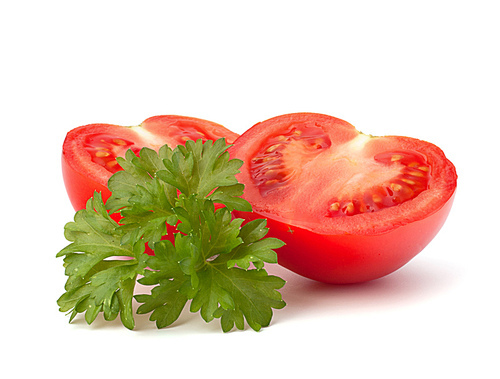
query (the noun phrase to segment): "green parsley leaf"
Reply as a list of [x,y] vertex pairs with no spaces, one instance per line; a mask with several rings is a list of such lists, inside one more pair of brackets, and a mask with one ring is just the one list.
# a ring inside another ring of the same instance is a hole
[[[224,138],[214,142],[188,141],[172,150],[166,145],[156,151],[144,147],[137,156],[130,150],[118,161],[123,169],[110,178],[108,185],[112,193],[105,205],[97,192],[88,202],[86,209],[76,213],[74,221],[65,226],[65,236],[71,243],[59,252],[58,257],[63,257],[68,278],[64,293],[58,301],[61,311],[71,312],[70,322],[78,313],[85,313],[85,319],[90,325],[101,311],[107,321],[119,316],[127,328],[133,329],[132,298],[141,303],[136,312],[142,314],[151,313],[150,318],[160,328],[168,326],[176,321],[189,301],[191,312],[198,312],[207,323],[220,317],[222,330],[226,332],[235,328],[244,329],[245,320],[252,329],[257,330],[269,325],[272,318],[273,309],[282,309],[285,305],[278,290],[286,283],[283,279],[266,274],[264,263],[277,263],[276,249],[283,246],[283,242],[274,238],[265,238],[268,231],[265,220],[256,220],[243,224],[243,219],[233,218],[232,210],[251,211],[250,203],[241,198],[244,187],[235,178],[243,162],[230,159]],[[142,284],[153,286],[151,293],[134,295],[136,281]],[[155,256],[144,254],[146,242],[154,250]],[[119,213],[122,218],[118,224],[107,213]],[[173,236],[167,235],[167,224],[177,227]],[[127,259],[115,259],[116,255]]]
[[257,219],[247,223],[241,228],[240,237],[244,242],[233,250],[231,255],[226,257],[224,261],[227,262],[227,266],[231,267],[236,265],[244,269],[248,269],[251,263],[258,269],[264,268],[264,262],[269,263],[277,263],[277,256],[274,250],[283,246],[284,242],[275,238],[264,238],[269,229],[265,227],[267,222],[265,219]]
[[118,158],[124,171],[119,171],[110,178],[108,185],[113,194],[106,204],[110,212],[120,211],[122,217],[121,222],[124,233],[123,242],[132,242],[144,237],[145,242],[157,242],[167,233],[166,224],[175,225],[177,219],[172,210],[177,198],[177,190],[172,186],[159,180],[155,176],[159,170],[164,170],[163,160],[172,156],[172,150],[165,144],[157,154],[154,150],[147,148],[141,149],[139,158],[129,150],[126,155],[126,159]]
[[144,303],[136,310],[140,314],[144,314],[152,312],[150,319],[156,322],[159,329],[170,325],[177,320],[189,298],[180,290],[186,280],[186,276],[182,270],[178,260],[176,249],[172,243],[168,240],[164,240],[154,244],[155,256],[150,257],[149,262],[149,270],[145,270],[144,277],[139,280],[140,283],[146,285],[159,285],[152,289],[151,295],[136,295],[135,298],[140,303]]
[[[175,247],[166,240],[154,245],[154,250],[160,252],[150,264],[151,271],[146,270],[145,277],[139,281],[144,284],[159,284],[150,295],[141,295],[136,297],[137,301],[143,303],[138,310],[139,314],[154,311],[150,319],[157,321],[158,328],[169,325],[174,321],[171,307],[175,307],[175,315],[180,312],[179,306],[192,299],[190,308],[191,312],[200,312],[203,319],[208,322],[221,317],[221,325],[224,331],[229,331],[235,326],[243,330],[242,320],[246,319],[251,328],[259,331],[261,327],[269,325],[272,317],[272,308],[279,309],[286,306],[278,291],[285,283],[282,279],[268,275],[266,271],[261,269],[264,262],[276,262],[276,253],[272,250],[282,246],[283,242],[273,238],[262,239],[267,232],[264,220],[256,220],[241,227],[243,219],[233,219],[227,208],[221,208],[215,211],[211,201],[206,199],[204,207],[199,205],[200,199],[192,196],[181,202],[183,206],[176,210],[180,215],[181,225],[189,225],[184,228],[190,234],[176,234]],[[249,270],[251,261],[258,269]],[[233,267],[237,265],[243,268]]]
[[223,186],[219,187],[211,194],[207,198],[217,203],[222,203],[231,211],[235,209],[247,212],[251,212],[252,208],[249,202],[239,196],[243,196],[244,185],[239,183],[234,185],[228,186]]
[[235,307],[226,307],[221,301],[221,305],[213,314],[214,317],[221,318],[221,325],[224,332],[231,330],[234,325],[239,329],[244,329],[241,322],[243,315],[251,328],[257,331],[270,324],[272,317],[272,308],[277,309],[281,309],[286,305],[277,289],[282,288],[286,284],[284,280],[278,277],[268,275],[265,270],[245,270],[237,268],[233,268],[224,271],[225,275],[217,271],[216,281],[213,285],[222,289],[228,293],[235,301]]
[[[133,292],[137,275],[143,273],[147,257],[144,253],[144,242],[140,241],[133,245],[122,245],[120,241],[122,236],[117,229],[118,224],[110,218],[105,208],[100,193],[95,193],[94,197],[88,200],[86,209],[76,212],[75,221],[68,223],[65,227],[65,237],[73,242],[58,253],[57,257],[64,257],[64,264],[68,278],[65,287],[66,292],[59,298],[58,303],[62,312],[72,311],[70,321],[79,313],[85,313],[85,318],[88,323],[92,323],[100,312],[104,312],[105,320],[112,320],[119,314],[124,325],[131,330],[134,326],[132,307]],[[129,259],[106,259],[117,256],[130,257]]]
[[231,209],[248,210],[252,207],[243,199],[236,200],[242,193],[242,186],[231,188],[239,183],[235,177],[243,163],[240,159],[229,159],[228,146],[223,138],[213,142],[209,140],[204,143],[200,140],[196,141],[187,141],[185,146],[179,145],[174,151],[171,159],[164,159],[166,170],[157,171],[157,175],[160,179],[176,188],[187,197],[193,194],[200,198],[205,198],[212,192],[217,193],[216,197],[222,204],[227,205]]

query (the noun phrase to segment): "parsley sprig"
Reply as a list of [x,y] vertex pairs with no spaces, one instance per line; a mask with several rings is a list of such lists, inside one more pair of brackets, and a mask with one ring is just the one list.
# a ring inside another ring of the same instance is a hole
[[[274,310],[286,306],[278,290],[286,283],[283,279],[268,274],[264,268],[264,263],[277,263],[276,249],[284,245],[280,239],[265,238],[267,233],[266,220],[260,219],[243,224],[243,219],[233,218],[232,210],[251,211],[251,205],[242,198],[243,186],[235,178],[243,162],[230,158],[224,138],[213,142],[189,141],[172,149],[165,145],[158,152],[144,147],[137,157],[130,149],[123,158],[117,158],[123,170],[111,176],[108,185],[113,195],[104,203],[99,192],[88,200],[86,208],[77,212],[74,221],[65,225],[65,238],[71,242],[56,255],[64,258],[65,273],[68,277],[64,294],[57,300],[61,311],[70,313],[70,323],[78,313],[84,313],[86,322],[91,324],[102,311],[105,320],[113,320],[119,315],[124,326],[132,330],[135,325],[132,304],[134,297],[140,305],[136,311],[140,314],[151,313],[150,320],[155,321],[158,328],[169,326],[176,321],[189,301],[191,312],[199,312],[207,323],[219,317],[224,333],[235,328],[244,329],[245,320],[252,329],[257,330],[269,325]],[[153,286],[150,294],[133,295],[136,283]],[[153,257],[145,253],[146,243],[155,251]],[[176,226],[176,232],[169,236],[167,225]],[[118,224],[111,215],[117,212],[121,217]]]

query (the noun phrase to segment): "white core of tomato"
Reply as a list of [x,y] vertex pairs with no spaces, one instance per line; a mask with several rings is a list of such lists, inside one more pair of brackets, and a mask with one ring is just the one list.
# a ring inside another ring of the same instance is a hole
[[337,155],[339,156],[343,155],[350,160],[356,160],[356,157],[360,155],[364,148],[367,143],[373,138],[372,136],[361,133],[359,135],[346,143],[337,147]]
[[329,193],[335,194],[339,197],[351,196],[354,194],[362,194],[377,185],[389,185],[391,180],[400,174],[403,166],[399,164],[388,165],[375,161],[372,156],[366,154],[365,146],[371,141],[374,141],[377,137],[360,133],[358,136],[342,145],[338,146],[331,151],[330,169],[335,179],[328,183],[325,183],[325,189],[328,188]]
[[157,149],[163,145],[164,144],[158,136],[145,129],[141,126],[140,125],[138,126],[134,126],[130,127],[131,130],[135,132],[144,143],[144,146],[147,146],[151,148]]

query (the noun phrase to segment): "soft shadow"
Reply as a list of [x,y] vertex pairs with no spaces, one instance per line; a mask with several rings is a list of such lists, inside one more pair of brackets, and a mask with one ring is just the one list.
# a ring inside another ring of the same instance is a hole
[[[280,291],[287,305],[284,309],[275,310],[272,323],[276,324],[298,318],[306,318],[313,315],[330,314],[358,314],[413,305],[428,301],[451,290],[460,279],[462,273],[447,262],[415,260],[397,271],[385,277],[365,283],[342,285],[325,284],[302,277],[278,265],[267,265],[266,270],[271,275],[275,275],[284,279],[287,283]],[[208,324],[200,317],[199,313],[190,313],[188,303],[178,319],[171,325],[161,330],[171,333],[193,334],[208,333],[221,333],[220,321],[216,319]],[[84,316],[80,313],[72,322],[77,328],[105,329],[111,330],[124,328],[118,316],[114,321],[105,321],[101,313],[90,326],[84,321]],[[140,315],[135,312],[140,305],[134,300],[133,305],[135,325],[134,331],[147,334],[152,333],[159,334],[155,323],[149,320],[150,314]],[[150,287],[138,285],[136,293],[149,293]]]
[[408,264],[399,270],[385,277],[365,283],[342,285],[335,285],[322,283],[307,279],[278,266],[267,270],[271,274],[279,276],[287,281],[281,292],[288,306],[282,311],[276,313],[277,320],[331,312],[340,313],[357,313],[380,310],[410,305],[427,301],[448,291],[459,281],[461,273],[447,263],[423,261],[415,261]]
[[[177,320],[171,325],[160,330],[165,331],[169,331],[169,333],[176,331],[186,334],[186,330],[190,333],[221,333],[220,322],[217,318],[207,325],[198,313],[191,313],[189,310],[189,303],[188,303]],[[123,329],[127,330],[121,321],[119,315],[116,319],[109,321],[105,320],[101,312],[94,321],[89,325],[85,322],[84,314],[78,314],[71,323],[76,328],[95,330],[116,330]],[[149,319],[151,314],[137,314],[137,309],[140,305],[133,299],[133,307],[135,326],[132,332],[151,333],[158,334],[159,331],[155,322]]]
[[[188,331],[188,333],[220,333],[221,331],[219,318],[207,324],[201,317],[199,312],[193,313],[189,311],[190,303],[189,301],[185,306],[177,320],[172,324],[160,330],[172,333],[178,331],[184,334]],[[134,331],[148,333],[152,331],[156,334],[159,332],[155,321],[150,320],[151,313],[138,315],[137,312],[137,308],[141,305],[134,300],[133,305],[135,322],[136,324]],[[136,294],[151,293],[152,286],[145,286],[137,283],[136,290]]]

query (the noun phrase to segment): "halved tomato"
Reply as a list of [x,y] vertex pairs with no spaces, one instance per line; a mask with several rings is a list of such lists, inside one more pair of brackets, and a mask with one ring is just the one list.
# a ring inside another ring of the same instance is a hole
[[455,168],[438,147],[430,143],[407,137],[392,136],[376,137],[358,132],[351,124],[331,116],[309,113],[295,113],[281,116],[256,124],[237,139],[230,151],[231,156],[245,161],[237,180],[245,184],[244,197],[253,205],[253,213],[239,213],[238,216],[249,220],[263,217],[268,219],[269,235],[282,239],[287,245],[277,250],[279,264],[297,273],[315,280],[331,283],[355,283],[379,278],[399,269],[423,249],[435,236],[443,224],[451,208],[457,181]]
[[169,116],[157,116],[149,118],[139,125],[129,127],[106,124],[94,124],[78,127],[70,131],[67,135],[63,145],[62,160],[62,168],[65,185],[73,207],[77,210],[85,208],[85,204],[95,191],[101,192],[105,201],[111,194],[107,187],[107,183],[112,174],[121,169],[116,160],[118,156],[124,156],[126,151],[131,148],[137,154],[142,147],[147,147],[158,150],[162,145],[167,144],[172,148],[190,139],[214,140],[225,137],[227,143],[232,143],[239,135],[218,124],[205,120],[188,117],[167,115]]

